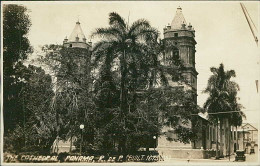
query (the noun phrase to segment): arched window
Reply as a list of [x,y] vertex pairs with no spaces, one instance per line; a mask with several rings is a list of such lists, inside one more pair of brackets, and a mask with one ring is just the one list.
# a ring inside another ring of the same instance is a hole
[[172,47],[165,52],[163,60],[165,65],[177,64],[179,60],[179,50],[178,48],[173,46],[174,47]]
[[179,58],[179,52],[178,48],[174,47],[172,51],[173,53],[173,57],[174,59]]
[[180,57],[179,56],[179,49],[177,47],[173,47],[172,52],[171,50],[172,54],[171,53],[172,57],[171,55],[171,61],[173,62],[170,62],[174,64],[178,63]]

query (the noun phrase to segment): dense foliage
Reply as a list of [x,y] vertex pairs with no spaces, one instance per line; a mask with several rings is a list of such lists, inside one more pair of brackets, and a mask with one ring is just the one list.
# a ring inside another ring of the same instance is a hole
[[28,56],[32,51],[27,35],[31,24],[27,9],[23,6],[10,4],[10,5],[3,5],[3,62],[4,76],[3,74],[4,82],[4,110],[4,146],[6,151],[11,151],[15,152],[36,150],[37,151],[45,151],[49,152],[50,147],[55,137],[55,126],[53,123],[54,117],[53,110],[50,109],[51,101],[53,95],[52,78],[41,68],[30,65],[27,67],[24,63]]
[[[244,116],[243,112],[241,111],[242,105],[238,103],[237,98],[237,92],[239,91],[239,87],[238,84],[231,80],[231,78],[236,76],[235,71],[233,70],[225,71],[224,69],[224,65],[220,64],[219,68],[212,67],[211,69],[210,69],[213,74],[208,80],[208,84],[204,92],[209,94],[209,96],[204,105],[204,108],[210,113],[226,112],[231,111],[240,111],[235,113],[229,114],[219,114],[211,115],[216,118],[217,117],[220,119],[227,118],[235,123],[232,119],[233,117],[236,118]],[[241,126],[241,123],[237,123],[240,124]]]
[[[160,63],[159,57],[167,48],[158,38],[158,32],[146,19],[140,19],[129,25],[118,13],[109,13],[109,28],[97,28],[92,37],[99,37],[99,41],[95,44],[92,50],[81,48],[66,48],[60,45],[47,45],[42,48],[43,54],[37,61],[41,68],[30,65],[26,67],[23,62],[32,50],[26,37],[30,26],[30,20],[25,7],[14,5],[4,7],[4,52],[4,77],[5,87],[4,99],[5,141],[5,150],[14,152],[27,151],[35,151],[49,153],[51,146],[54,150],[53,140],[70,140],[71,146],[76,145],[76,152],[80,147],[81,142],[83,142],[82,148],[83,152],[94,153],[108,153],[116,151],[127,153],[134,153],[140,148],[150,148],[156,146],[156,139],[163,134],[161,130],[163,126],[169,126],[178,137],[174,140],[169,141],[180,141],[186,143],[196,139],[196,124],[192,129],[191,122],[195,120],[190,114],[197,114],[199,109],[194,98],[194,91],[185,89],[187,86],[172,87],[168,86],[168,79],[182,82],[179,70],[183,67],[178,56],[170,59],[172,67],[166,67]],[[84,129],[79,128],[80,124],[84,124]],[[10,36],[13,31],[14,38]]]
[[[242,124],[242,117],[245,117],[245,114],[241,111],[242,107],[242,105],[238,103],[237,98],[237,92],[239,91],[239,87],[237,83],[231,80],[232,78],[236,76],[235,71],[233,70],[226,71],[224,70],[224,66],[225,65],[221,64],[218,68],[212,67],[210,69],[213,74],[209,79],[208,82],[207,86],[203,93],[209,93],[209,96],[204,104],[204,108],[210,113],[214,113],[210,115],[210,117],[217,126],[218,129],[219,120],[220,122],[220,136],[222,136],[223,120],[227,119],[228,121],[229,129],[228,127],[229,132],[231,129],[230,127],[231,125],[238,126]],[[224,148],[223,147],[223,143],[221,141],[220,145],[220,149]],[[218,134],[217,137],[217,143],[218,141]],[[218,148],[218,142],[217,144],[217,150]]]
[[4,91],[3,96],[4,94],[3,103],[4,101],[4,106],[5,134],[10,130],[14,129],[16,125],[22,121],[21,116],[22,118],[22,113],[21,109],[23,104],[19,100],[19,93],[22,88],[22,71],[24,67],[22,61],[27,58],[28,54],[32,51],[29,41],[26,35],[27,35],[31,24],[27,9],[25,7],[17,5],[4,5],[3,8],[3,79],[4,83],[3,85]]
[[[165,49],[170,49],[158,40],[158,31],[151,26],[147,20],[141,19],[134,22],[130,25],[117,13],[110,13],[109,18],[109,27],[105,28],[98,28],[92,35],[100,37],[100,41],[93,47],[94,62],[94,66],[102,65],[100,74],[103,75],[103,67],[109,73],[110,77],[114,76],[114,85],[108,84],[106,86],[114,89],[114,93],[120,91],[119,105],[118,109],[112,109],[119,114],[120,120],[116,123],[120,125],[114,128],[120,131],[117,135],[119,145],[118,149],[122,152],[136,150],[141,147],[155,147],[153,136],[159,137],[162,126],[171,124],[178,136],[178,140],[186,143],[195,138],[194,132],[189,124],[191,119],[191,113],[198,113],[198,108],[194,99],[194,94],[181,88],[155,88],[158,87],[167,87],[168,83],[166,76],[167,74],[175,81],[180,81],[179,70],[182,66],[179,57],[174,57],[170,59],[172,67],[169,69],[162,65],[159,60],[159,55],[164,53]],[[115,66],[119,68],[116,69],[112,68]],[[114,105],[116,108],[118,105]]]
[[6,133],[5,144],[6,150],[8,149],[12,151],[37,151],[48,152],[56,136],[55,123],[55,116],[54,112],[50,108],[51,102],[53,95],[52,85],[52,81],[50,76],[45,74],[44,70],[38,67],[30,65],[27,67],[23,67],[22,73],[21,77],[23,78],[21,91],[18,93],[18,97],[17,101],[22,102],[22,107],[18,110],[22,113],[17,117],[19,115],[14,115],[14,117],[22,119],[18,122],[17,121],[15,128]]

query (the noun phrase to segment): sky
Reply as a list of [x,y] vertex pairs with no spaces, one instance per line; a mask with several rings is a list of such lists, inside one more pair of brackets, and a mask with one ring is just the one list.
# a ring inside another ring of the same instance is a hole
[[[198,94],[198,103],[201,107],[208,96],[202,93],[207,84],[207,81],[211,74],[210,67],[218,67],[220,63],[224,64],[226,70],[235,70],[236,76],[235,80],[240,86],[240,91],[238,95],[240,98],[239,102],[245,107],[244,111],[248,118],[243,122],[250,122],[257,123],[259,120],[260,102],[260,92],[257,93],[255,80],[259,80],[260,74],[260,51],[255,42],[247,22],[238,1],[233,2],[215,1],[210,2],[198,1],[149,1],[123,1],[119,1],[71,2],[63,2],[58,1],[54,2],[14,2],[25,5],[30,11],[29,13],[31,18],[32,24],[28,37],[32,45],[36,50],[40,45],[49,44],[62,44],[64,37],[69,36],[73,29],[77,20],[81,21],[81,26],[86,36],[88,41],[95,43],[96,39],[90,39],[90,35],[96,28],[108,26],[108,14],[111,12],[117,12],[123,17],[131,23],[136,20],[142,18],[149,20],[152,26],[158,29],[161,33],[161,38],[163,38],[163,28],[173,20],[177,7],[181,7],[187,23],[191,23],[196,31],[195,38],[197,42],[196,49],[196,68],[199,74],[197,82]],[[259,2],[256,1],[252,2],[243,2],[247,9],[258,30],[259,30]]]

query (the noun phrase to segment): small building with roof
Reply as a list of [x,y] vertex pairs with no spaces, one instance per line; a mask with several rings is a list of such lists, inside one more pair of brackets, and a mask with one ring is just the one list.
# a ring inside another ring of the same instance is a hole
[[250,153],[250,149],[253,148],[256,150],[257,150],[258,144],[258,124],[250,123],[243,123],[242,125],[237,128],[237,133],[235,137],[234,138],[234,149],[243,150],[245,150],[246,153]]

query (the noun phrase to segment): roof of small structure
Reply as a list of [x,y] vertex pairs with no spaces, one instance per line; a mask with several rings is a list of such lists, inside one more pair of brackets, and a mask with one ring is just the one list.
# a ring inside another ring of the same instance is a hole
[[237,131],[240,132],[247,132],[254,131],[258,131],[258,130],[257,126],[256,128],[257,124],[247,123],[243,123],[242,125],[237,127]]
[[184,24],[186,25],[187,24],[185,19],[182,13],[182,8],[180,7],[178,7],[174,18],[171,24],[171,29],[181,29],[183,23]]
[[237,130],[235,129],[233,130],[240,132],[246,132],[244,133],[250,132],[246,129],[241,128],[241,126],[240,126],[236,128],[238,129]]
[[[83,40],[87,38],[85,36],[80,25],[80,23],[81,22],[77,21],[75,26],[71,34],[68,39],[68,42],[84,42],[87,40]],[[76,37],[80,38],[78,39],[80,40],[76,41]]]
[[254,124],[254,125],[251,123],[243,123],[242,126],[242,128],[246,129],[250,131],[257,131],[258,129],[257,124]]

